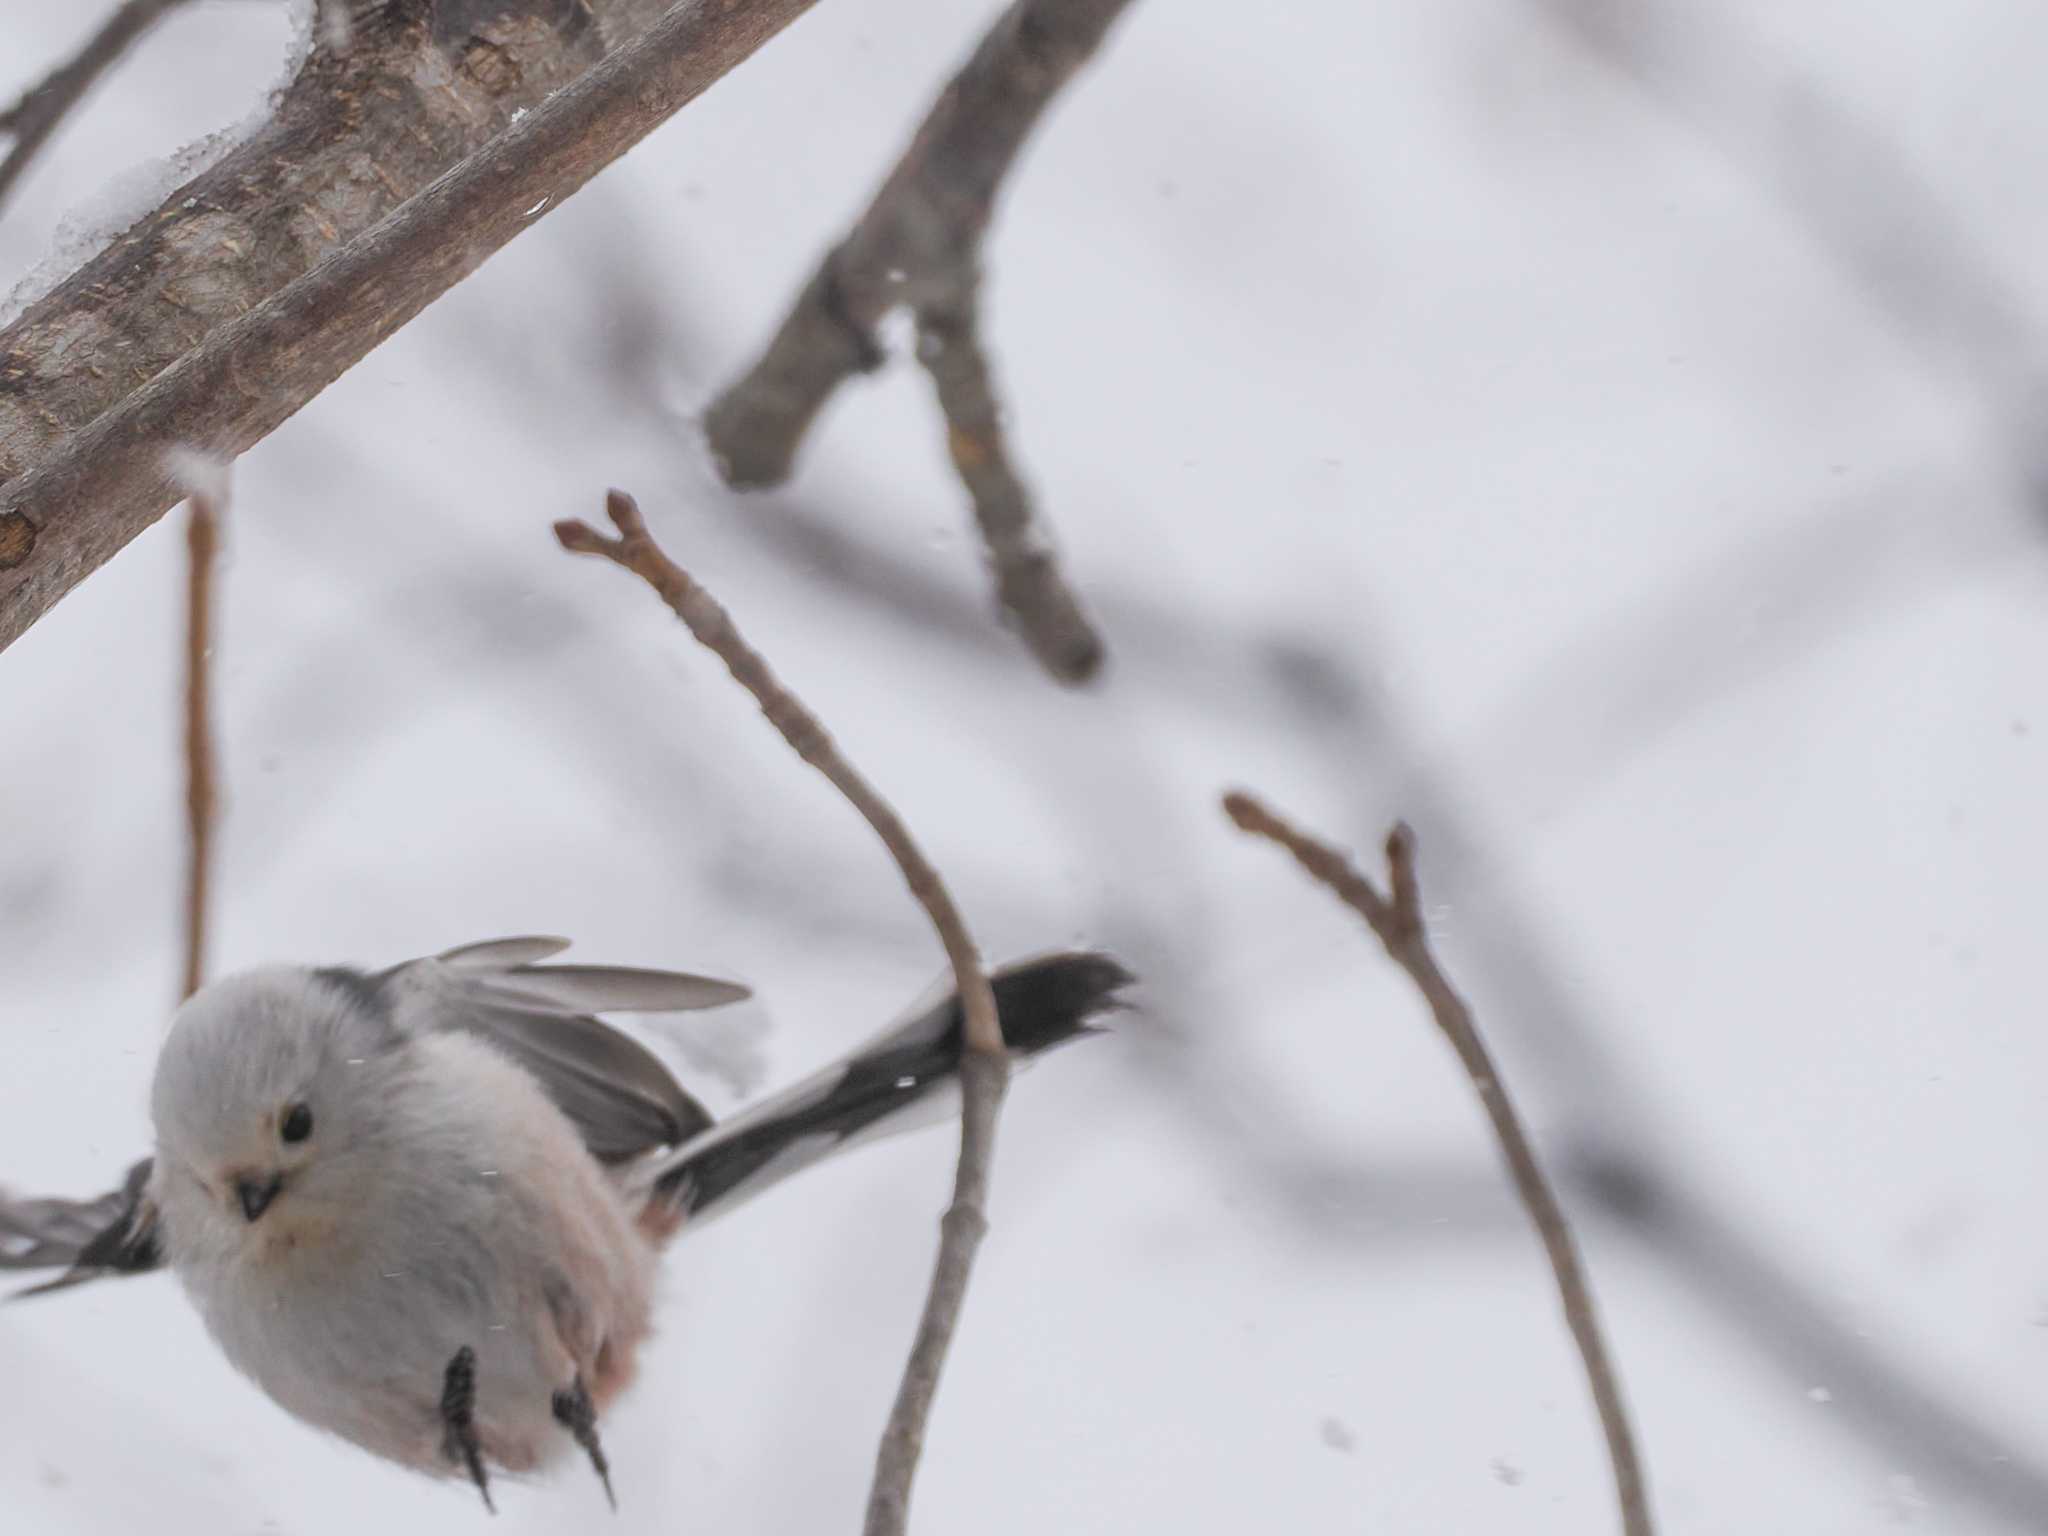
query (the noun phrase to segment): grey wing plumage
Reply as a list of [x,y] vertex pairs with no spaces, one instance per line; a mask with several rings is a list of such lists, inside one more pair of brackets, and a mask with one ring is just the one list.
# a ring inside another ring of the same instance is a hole
[[649,1049],[594,1016],[601,1012],[680,1011],[722,1006],[749,997],[749,989],[734,983],[690,974],[630,968],[535,963],[565,948],[565,941],[548,938],[514,938],[469,945],[395,968],[371,981],[405,1029],[466,1032],[492,1044],[530,1072],[579,1131],[593,1155],[608,1163],[626,1161],[656,1149],[679,1144],[707,1128],[713,1119]]
[[58,1290],[108,1276],[143,1273],[162,1267],[163,1254],[155,1207],[146,1194],[153,1163],[147,1158],[132,1166],[121,1188],[90,1200],[17,1199],[0,1191],[0,1269],[62,1269],[60,1276],[16,1293],[25,1296]]
[[524,936],[466,944],[444,951],[434,958],[454,968],[488,971],[533,964],[566,950],[572,945],[570,940],[557,936]]

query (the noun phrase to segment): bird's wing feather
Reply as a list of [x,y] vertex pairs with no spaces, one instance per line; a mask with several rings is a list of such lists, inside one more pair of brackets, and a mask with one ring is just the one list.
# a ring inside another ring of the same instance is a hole
[[521,936],[472,943],[445,950],[434,958],[451,967],[489,971],[536,963],[568,949],[572,941],[556,936]]
[[524,937],[475,944],[394,968],[373,980],[404,1030],[461,1033],[486,1040],[529,1072],[576,1127],[594,1156],[614,1163],[685,1141],[709,1127],[713,1118],[674,1078],[662,1060],[633,1038],[593,1016],[601,1011],[665,1011],[714,1007],[749,996],[738,984],[687,974],[617,967],[533,965],[533,958],[559,952],[560,942]]
[[517,993],[555,1007],[590,1013],[694,1011],[728,1005],[750,998],[751,990],[736,983],[690,974],[623,967],[572,965],[545,966],[525,965],[492,975],[497,990]]

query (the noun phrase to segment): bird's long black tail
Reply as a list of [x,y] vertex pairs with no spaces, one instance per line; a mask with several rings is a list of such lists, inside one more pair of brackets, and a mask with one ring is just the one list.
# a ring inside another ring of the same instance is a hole
[[[829,1068],[707,1130],[650,1167],[646,1226],[661,1235],[735,1206],[809,1164],[865,1140],[928,1123],[957,1112],[957,1069],[962,1045],[963,1011],[956,993],[881,1035]],[[1123,1005],[1119,993],[1134,980],[1119,962],[1101,953],[1067,953],[1019,963],[992,974],[991,982],[1005,1038],[1016,1062],[1029,1059],[1096,1030],[1092,1021]]]

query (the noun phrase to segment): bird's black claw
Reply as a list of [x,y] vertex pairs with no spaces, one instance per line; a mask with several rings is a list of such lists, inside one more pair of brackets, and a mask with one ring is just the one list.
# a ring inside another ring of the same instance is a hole
[[488,1512],[496,1514],[474,1421],[476,1386],[476,1357],[473,1349],[466,1345],[456,1352],[445,1370],[440,1412],[444,1428],[443,1453],[450,1462],[465,1467],[480,1493]]
[[609,1475],[609,1467],[596,1429],[596,1410],[580,1375],[570,1388],[556,1391],[551,1399],[553,1415],[572,1435],[577,1443],[586,1453],[603,1486],[609,1504],[615,1512],[617,1505]]

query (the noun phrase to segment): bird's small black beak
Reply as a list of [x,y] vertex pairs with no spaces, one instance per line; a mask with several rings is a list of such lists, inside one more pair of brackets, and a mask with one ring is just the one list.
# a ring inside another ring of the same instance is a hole
[[248,1222],[253,1223],[258,1220],[280,1192],[284,1181],[282,1174],[273,1173],[268,1175],[243,1175],[234,1180],[234,1190],[240,1206]]

